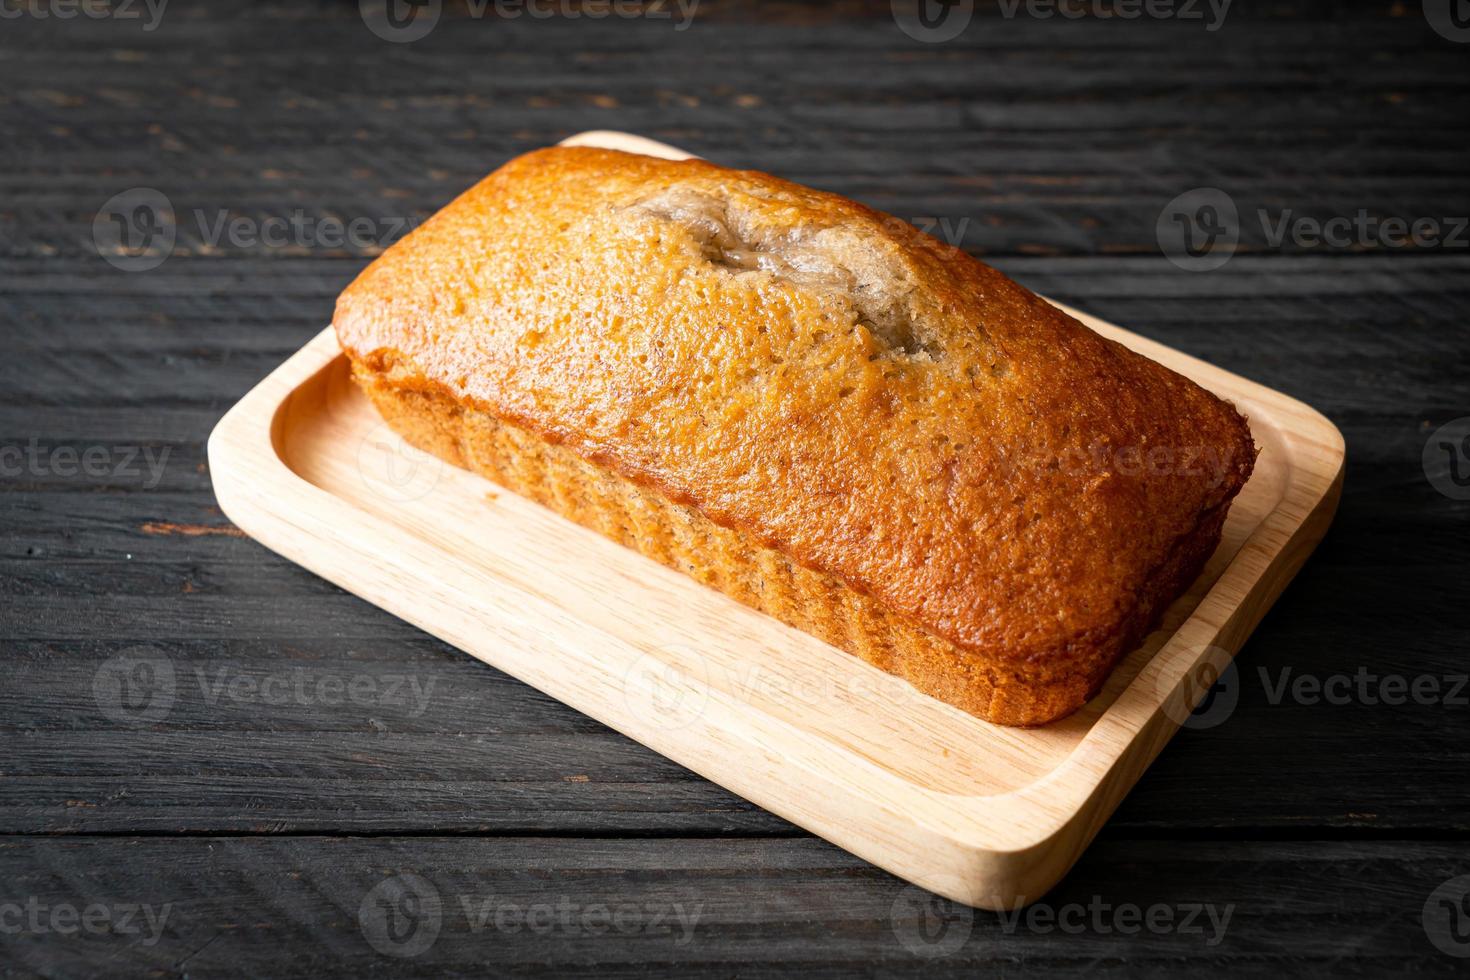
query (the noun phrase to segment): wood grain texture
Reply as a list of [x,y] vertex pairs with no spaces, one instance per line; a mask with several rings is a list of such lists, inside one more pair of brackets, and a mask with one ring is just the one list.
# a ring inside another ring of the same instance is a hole
[[[222,245],[204,252],[193,214],[424,217],[507,157],[590,127],[632,128],[710,156],[838,191],[909,218],[947,218],[965,246],[1032,288],[1314,404],[1344,432],[1352,459],[1333,531],[1242,650],[1240,704],[1224,723],[1176,736],[1061,887],[1120,901],[1246,901],[1260,917],[1215,948],[1056,931],[1007,940],[988,913],[959,957],[920,958],[896,945],[886,922],[851,923],[831,910],[854,883],[851,871],[784,889],[776,851],[738,848],[743,896],[786,917],[754,916],[686,958],[607,935],[575,963],[554,936],[455,942],[419,973],[479,975],[507,941],[506,973],[728,974],[772,947],[748,973],[960,975],[1041,972],[1177,973],[1178,956],[1210,955],[1216,972],[1455,975],[1463,965],[1427,943],[1417,912],[1435,883],[1468,871],[1470,710],[1445,703],[1309,703],[1273,698],[1259,671],[1324,678],[1361,669],[1410,677],[1465,674],[1470,503],[1447,499],[1425,480],[1419,454],[1436,426],[1470,413],[1470,260],[1465,249],[1270,249],[1250,226],[1244,253],[1213,273],[1185,274],[1158,256],[1153,224],[1165,201],[1194,186],[1221,186],[1242,206],[1316,214],[1467,215],[1467,50],[1432,33],[1415,4],[1235,4],[1219,32],[1176,21],[998,18],[988,3],[954,42],[920,45],[896,30],[886,4],[708,4],[689,31],[616,20],[474,22],[461,16],[415,45],[378,43],[349,2],[170,5],[157,31],[100,19],[5,21],[0,37],[0,303],[0,445],[172,446],[160,487],[122,476],[0,475],[0,644],[15,672],[0,691],[0,831],[73,837],[21,837],[7,856],[43,855],[48,842],[85,844],[114,901],[184,894],[206,855],[278,834],[322,833],[297,870],[330,870],[356,835],[445,833],[449,849],[531,831],[536,854],[616,835],[618,881],[652,880],[643,862],[717,848],[801,832],[237,536],[143,533],[150,522],[229,529],[211,493],[203,442],[226,407],[321,328],[337,292],[372,255],[371,250]],[[366,974],[414,971],[415,961],[378,956],[357,937],[326,947],[326,915],[246,878],[204,917],[222,939],[174,972],[301,973],[323,963]],[[437,692],[421,718],[348,704],[302,708],[203,696],[195,669],[265,676],[333,661],[370,676],[418,672]],[[157,270],[122,274],[96,257],[89,227],[103,200],[139,184],[160,188],[186,220],[183,247]],[[92,678],[108,658],[140,642],[163,649],[184,679],[170,717],[142,730],[110,720],[95,704]],[[0,958],[15,975],[168,971],[194,947],[125,969],[150,948],[60,935],[0,936]],[[387,765],[406,758],[429,779],[395,784]]]
[[[288,977],[330,974],[425,976],[540,973],[600,977],[673,973],[753,976],[887,974],[966,977],[987,969],[1062,975],[1178,976],[1181,969],[1240,975],[1327,970],[1347,976],[1446,972],[1417,922],[1422,896],[1457,865],[1458,847],[1431,843],[1276,842],[1259,844],[1247,863],[1235,844],[1160,840],[1099,843],[1057,893],[1021,914],[980,913],[951,903],[921,904],[905,884],[818,840],[671,839],[654,848],[633,840],[518,837],[434,839],[233,838],[207,836],[177,840],[137,837],[98,839],[13,838],[0,843],[0,869],[44,908],[140,905],[135,936],[82,934],[61,945],[49,934],[27,935],[9,949],[16,970],[84,972],[105,961],[113,972],[214,977],[261,971]],[[437,917],[418,920],[436,939],[421,955],[397,958],[367,940],[357,918],[375,885],[402,875],[416,875],[438,900]],[[1178,928],[1148,928],[1127,918],[1150,910]]]

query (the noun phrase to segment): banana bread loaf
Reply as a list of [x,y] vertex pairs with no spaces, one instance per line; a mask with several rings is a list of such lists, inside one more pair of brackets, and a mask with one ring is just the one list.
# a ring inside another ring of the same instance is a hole
[[333,324],[358,381],[390,425],[411,443],[490,479],[902,678],[926,693],[997,724],[1035,725],[1069,714],[1094,694],[1119,658],[1139,643],[1215,550],[1229,504],[1250,475],[1256,453],[1247,424],[1233,407],[1181,376],[1094,333],[995,270],[881,212],[760,173],[589,148],[553,148],[520,156],[480,182],[372,263],[340,297]]

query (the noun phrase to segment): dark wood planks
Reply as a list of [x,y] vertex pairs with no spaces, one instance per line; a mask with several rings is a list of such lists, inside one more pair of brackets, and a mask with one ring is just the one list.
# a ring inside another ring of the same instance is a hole
[[[651,848],[636,840],[511,837],[494,839],[328,838],[310,837],[65,840],[21,837],[0,842],[0,870],[30,897],[45,927],[56,909],[100,908],[90,930],[68,938],[46,931],[28,934],[9,949],[16,967],[82,973],[105,963],[110,971],[208,977],[262,972],[289,977],[335,973],[428,976],[528,972],[600,976],[672,972],[763,977],[791,972],[834,977],[863,973],[966,977],[976,972],[1177,976],[1182,969],[1247,974],[1317,971],[1353,976],[1396,974],[1454,975],[1454,966],[1429,943],[1420,919],[1424,900],[1457,868],[1461,850],[1441,844],[1301,841],[1256,844],[1247,859],[1237,844],[1159,840],[1097,843],[1060,888],[1027,912],[994,914],[926,900],[907,885],[818,840],[673,839]],[[409,874],[427,899],[393,942],[373,914],[372,889]]]
[[[897,30],[886,3],[747,5],[705,2],[687,32],[657,22],[470,20],[455,2],[432,37],[410,46],[376,42],[350,2],[171,5],[156,32],[112,21],[5,20],[0,38],[0,446],[40,454],[0,484],[0,901],[174,905],[162,938],[0,932],[0,960],[15,975],[220,974],[769,974],[1178,973],[1455,973],[1420,922],[1431,889],[1470,869],[1467,708],[1460,704],[1309,703],[1272,694],[1286,678],[1435,677],[1446,695],[1466,670],[1470,503],[1448,499],[1426,482],[1419,457],[1431,430],[1470,411],[1470,248],[1272,246],[1257,215],[1453,217],[1470,214],[1463,164],[1470,137],[1470,49],[1435,36],[1415,5],[1236,4],[1218,33],[1178,21],[997,18],[990,4],[955,42],[920,45]],[[1178,736],[1046,906],[1235,904],[1231,928],[1217,947],[1196,935],[1042,931],[940,909],[929,936],[972,930],[954,953],[925,959],[899,942],[892,909],[911,909],[900,883],[238,537],[213,502],[203,444],[215,421],[245,390],[328,322],[335,293],[384,245],[510,155],[596,127],[624,128],[854,196],[940,233],[1041,291],[1310,401],[1344,429],[1351,460],[1341,513],[1327,541],[1241,654],[1239,706],[1221,726]],[[565,901],[646,909],[705,902],[692,943],[665,934],[469,929],[458,896],[516,906]],[[1183,273],[1160,255],[1154,226],[1166,201],[1198,185],[1227,190],[1241,213],[1241,254],[1213,273]],[[175,253],[150,273],[120,273],[94,254],[91,222],[109,196],[138,185],[166,193],[179,221]],[[368,888],[403,870],[424,875],[451,904],[440,940],[415,960],[382,955],[367,942],[357,912]],[[113,656],[140,649],[175,670],[175,695],[160,717],[133,718],[96,689]],[[219,219],[296,217],[312,222],[370,219],[378,236],[341,245],[210,240]],[[108,455],[101,472],[71,473],[62,461],[97,446]]]

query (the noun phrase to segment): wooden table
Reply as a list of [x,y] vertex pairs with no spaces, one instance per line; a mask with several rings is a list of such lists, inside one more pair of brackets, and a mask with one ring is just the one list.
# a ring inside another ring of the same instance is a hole
[[[1470,442],[1470,183],[1470,47],[1410,2],[1351,14],[1308,3],[1230,12],[1216,31],[1199,19],[1043,17],[1036,3],[981,12],[952,40],[879,4],[745,8],[704,0],[693,19],[611,16],[486,15],[450,3],[429,35],[408,44],[376,37],[350,1],[111,8],[53,0],[0,21],[0,300],[8,341],[0,361],[0,833],[0,972],[33,975],[626,974],[1111,973],[1464,973],[1470,948],[1470,666],[1470,488]],[[336,293],[383,247],[508,156],[602,126],[632,131],[853,196],[947,237],[1042,292],[1287,392],[1325,411],[1348,438],[1348,477],[1335,529],[1239,657],[1238,703],[1178,735],[1063,884],[1028,911],[1004,916],[939,903],[282,560],[241,535],[217,510],[203,451],[207,433],[233,401],[328,322]],[[1161,247],[1158,228],[1195,220],[1202,259]],[[1201,209],[1201,186],[1224,192],[1238,218]],[[1379,219],[1422,219],[1415,242]]]

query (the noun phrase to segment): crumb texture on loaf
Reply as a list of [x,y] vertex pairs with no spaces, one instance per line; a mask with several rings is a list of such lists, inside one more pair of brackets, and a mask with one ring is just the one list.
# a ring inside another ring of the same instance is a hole
[[334,325],[358,371],[401,394],[420,393],[515,427],[836,582],[980,661],[1028,670],[1110,661],[1187,582],[1158,585],[1213,525],[1250,473],[1255,451],[1247,427],[1235,409],[1188,380],[1091,332],[1000,273],[898,221],[852,202],[757,173],[587,148],[555,148],[521,156],[485,179],[374,262],[340,298]]
[[678,185],[641,200],[629,210],[634,214],[650,216],[690,235],[705,261],[736,273],[763,273],[801,289],[818,292],[829,302],[845,308],[841,319],[870,332],[888,353],[931,355],[937,353],[935,333],[912,319],[907,297],[917,287],[901,264],[845,247],[842,229],[810,228],[783,229],[760,223],[756,214],[733,203],[727,196]]

